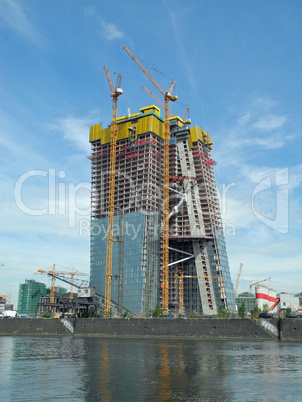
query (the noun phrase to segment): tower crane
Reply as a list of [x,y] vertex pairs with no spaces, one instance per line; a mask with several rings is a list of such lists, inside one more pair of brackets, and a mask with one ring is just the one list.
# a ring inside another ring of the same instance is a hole
[[178,278],[179,283],[178,281],[179,288],[178,286],[179,304],[179,314],[183,314],[183,279],[186,278],[200,278],[204,279],[209,278],[221,280],[222,278],[222,276],[198,276],[186,275],[182,275],[182,274],[181,270],[178,270],[175,274],[175,285]]
[[179,98],[170,94],[176,81],[172,81],[169,90],[165,92],[136,56],[124,45],[123,48],[139,67],[162,95],[164,99],[164,133],[163,131],[164,147],[163,192],[163,244],[162,248],[163,260],[162,306],[163,310],[168,310],[169,288],[169,266],[168,268],[169,260],[169,152],[170,130],[169,118],[170,116],[170,101],[174,102]]
[[251,291],[252,286],[253,286],[266,281],[271,279],[271,277],[270,277],[268,278],[267,278],[263,280],[253,283],[250,282],[250,293]]
[[[155,100],[162,109],[164,109],[164,105],[149,89],[144,86],[141,87]],[[169,117],[172,117],[173,115],[170,111],[169,113]]]
[[[164,109],[164,105],[149,89],[144,86],[142,86],[142,87],[157,103],[162,109]],[[189,118],[186,122],[185,119],[186,115],[188,110],[189,110],[189,106],[188,105],[182,118],[182,119],[186,124],[190,124],[191,122],[191,120]],[[168,116],[173,117],[173,115],[170,111]]]
[[238,273],[237,274],[237,278],[235,288],[234,294],[235,292],[235,296],[236,298],[239,283],[240,275],[241,275],[242,267],[244,266],[243,263],[241,263],[239,269]]
[[112,262],[113,242],[114,206],[115,182],[116,151],[117,131],[118,133],[117,122],[117,113],[118,97],[124,92],[120,87],[121,79],[121,75],[118,74],[115,87],[114,89],[108,69],[104,65],[104,69],[111,92],[112,102],[112,115],[111,130],[110,134],[111,138],[110,149],[110,158],[109,181],[108,217],[107,239],[106,260],[106,272],[105,295],[104,312],[107,317],[110,313],[111,292],[112,272]]
[[182,120],[185,121],[185,118],[187,113],[189,109],[189,107],[188,105],[183,116]]
[[[70,285],[71,285],[70,292],[70,300],[73,300],[73,284],[75,275],[85,276],[87,275],[88,276],[89,274],[79,272],[75,271],[67,272],[60,272],[55,270],[55,264],[54,263],[52,269],[48,271],[40,269],[34,274],[43,274],[47,275],[51,277],[50,300],[50,305],[54,304],[55,286],[55,280],[57,277],[57,275],[69,275],[71,276]],[[50,312],[53,313],[53,306],[50,306]]]

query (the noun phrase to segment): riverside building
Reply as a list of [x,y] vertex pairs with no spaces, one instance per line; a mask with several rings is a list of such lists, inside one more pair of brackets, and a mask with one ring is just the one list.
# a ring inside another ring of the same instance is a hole
[[[221,306],[231,312],[235,311],[235,296],[230,274],[213,167],[216,164],[211,157],[212,142],[210,136],[198,126],[191,127],[179,117],[172,117],[170,121],[169,172],[169,307],[199,314],[215,315]],[[117,118],[118,130],[116,145],[116,156],[113,236],[111,297],[120,307],[120,312],[123,306],[135,314],[149,314],[157,305],[161,305],[163,283],[162,272],[162,223],[164,154],[163,141],[164,122],[157,107],[153,106],[141,108],[141,112]],[[100,294],[105,294],[109,175],[110,163],[110,127],[104,128],[99,124],[90,128],[91,159],[91,284]]]

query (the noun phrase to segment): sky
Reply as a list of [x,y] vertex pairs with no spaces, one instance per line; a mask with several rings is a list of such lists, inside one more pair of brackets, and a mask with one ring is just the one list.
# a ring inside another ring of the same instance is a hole
[[179,100],[170,106],[173,113],[182,116],[188,104],[190,120],[210,134],[214,143],[212,157],[216,161],[215,172],[219,194],[232,280],[235,286],[240,265],[243,264],[237,293],[249,291],[250,284],[270,278],[262,283],[279,292],[297,293],[302,291],[301,203],[302,193],[301,131],[302,123],[302,2],[281,0],[252,1],[232,0],[157,0],[152,3],[138,0],[108,2],[101,0],[55,0],[48,2],[37,0],[0,0],[0,264],[0,294],[10,295],[12,302],[17,305],[19,284],[30,278],[49,284],[48,276],[36,274],[38,269],[49,270],[55,263],[57,271],[68,272],[73,269],[89,274],[90,160],[89,127],[101,123],[106,127],[111,121],[111,101],[109,88],[103,69],[106,64],[114,83],[119,72],[122,76],[121,86],[124,92],[119,98],[118,116],[138,112],[140,108],[155,103],[142,88],[142,84],[160,96],[144,74],[121,47],[126,46],[137,56],[163,88],[169,88],[172,80],[176,81],[174,91]]

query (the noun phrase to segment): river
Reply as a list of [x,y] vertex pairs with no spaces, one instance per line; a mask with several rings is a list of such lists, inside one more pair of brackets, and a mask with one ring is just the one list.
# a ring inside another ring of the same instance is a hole
[[53,337],[8,337],[0,337],[0,401],[154,401],[298,401],[302,400],[302,344],[271,341],[216,341],[173,339],[149,339]]

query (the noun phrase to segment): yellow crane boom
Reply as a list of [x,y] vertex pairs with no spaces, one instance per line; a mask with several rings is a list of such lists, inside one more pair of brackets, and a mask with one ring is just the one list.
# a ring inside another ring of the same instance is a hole
[[[155,100],[162,109],[164,109],[164,105],[149,89],[144,86],[141,87]],[[169,116],[171,117],[174,115],[170,112],[169,111]]]
[[112,274],[112,262],[113,242],[114,206],[115,184],[116,149],[117,131],[118,133],[117,122],[117,112],[118,98],[124,91],[120,88],[121,76],[119,73],[118,75],[115,88],[114,88],[107,68],[104,65],[104,69],[111,92],[112,102],[112,118],[111,129],[110,158],[109,181],[108,215],[107,241],[106,258],[106,278],[105,289],[104,312],[107,317],[110,313],[111,290]]
[[164,97],[164,129],[163,133],[164,145],[163,179],[163,236],[162,234],[163,241],[162,250],[163,260],[162,301],[162,306],[163,310],[168,310],[169,288],[169,266],[168,268],[169,260],[169,152],[170,130],[170,126],[169,122],[170,112],[169,105],[170,101],[175,101],[179,98],[170,94],[176,81],[172,81],[169,90],[165,92],[136,56],[124,45],[123,48],[145,74],[153,84]]
[[185,118],[187,113],[189,109],[189,106],[187,106],[187,107],[184,114],[182,118],[183,121],[185,121]]

